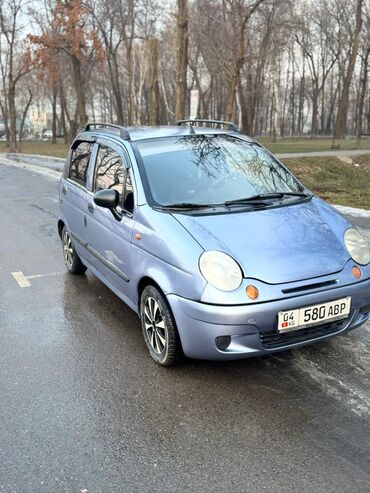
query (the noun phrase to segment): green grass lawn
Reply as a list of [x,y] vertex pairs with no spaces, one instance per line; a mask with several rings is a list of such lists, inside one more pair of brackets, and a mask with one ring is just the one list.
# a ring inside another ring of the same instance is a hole
[[311,190],[324,199],[332,203],[340,205],[370,209],[370,155],[355,157],[354,163],[359,164],[358,168],[353,164],[347,164],[335,157],[317,158],[295,158],[284,159],[284,162],[291,171],[296,174],[301,181]]
[[[315,139],[305,138],[289,138],[279,139],[275,142],[270,138],[260,137],[255,139],[268,148],[273,153],[305,152],[320,151],[327,151],[331,150],[332,138],[319,138]],[[356,139],[352,138],[340,140],[341,145],[340,150],[354,150],[359,148],[356,144]],[[370,137],[363,137],[360,149],[370,149]]]
[[[69,145],[67,144],[63,144],[61,141],[56,144],[46,141],[23,141],[21,152],[29,154],[41,155],[57,157],[64,158],[67,156]],[[9,152],[9,148],[7,147],[5,142],[0,142],[0,153],[4,153]]]

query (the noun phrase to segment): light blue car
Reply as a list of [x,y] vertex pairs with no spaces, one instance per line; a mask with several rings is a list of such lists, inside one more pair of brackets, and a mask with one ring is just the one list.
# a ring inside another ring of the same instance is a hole
[[60,214],[58,224],[67,270],[73,274],[83,274],[87,267],[140,316],[144,338],[153,360],[165,366],[173,365],[183,353],[188,357],[216,360],[227,360],[267,354],[316,342],[358,327],[368,319],[370,310],[370,249],[362,235],[344,216],[304,187],[269,151],[252,139],[240,133],[233,123],[206,120],[185,120],[175,126],[124,128],[109,124],[91,123],[76,138],[71,147],[59,188]]

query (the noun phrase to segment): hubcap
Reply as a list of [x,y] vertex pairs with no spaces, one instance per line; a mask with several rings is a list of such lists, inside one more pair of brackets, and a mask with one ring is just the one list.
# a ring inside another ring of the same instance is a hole
[[159,306],[156,300],[152,297],[148,297],[145,301],[144,306],[144,322],[147,338],[147,340],[151,346],[154,351],[158,354],[163,353],[166,348],[167,342],[167,332],[164,320]]
[[63,236],[63,251],[65,263],[67,267],[67,268],[71,268],[73,263],[73,248],[71,240],[69,234],[65,231],[64,235]]

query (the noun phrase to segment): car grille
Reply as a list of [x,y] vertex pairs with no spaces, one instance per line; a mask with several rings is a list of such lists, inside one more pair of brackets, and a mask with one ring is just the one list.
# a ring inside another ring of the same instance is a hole
[[262,345],[266,348],[272,348],[294,344],[329,335],[334,334],[339,331],[344,327],[345,321],[333,322],[294,331],[280,334],[277,331],[261,332],[260,337]]

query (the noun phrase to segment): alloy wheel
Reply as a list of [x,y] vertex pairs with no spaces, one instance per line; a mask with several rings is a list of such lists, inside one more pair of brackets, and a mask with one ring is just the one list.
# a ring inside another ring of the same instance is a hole
[[65,231],[63,237],[63,251],[65,263],[68,269],[72,268],[74,257],[73,247],[71,239],[67,231]]
[[144,322],[147,338],[148,341],[154,351],[158,354],[162,354],[165,350],[167,346],[167,332],[165,322],[162,315],[160,307],[156,300],[152,297],[148,297],[145,301],[144,306]]

